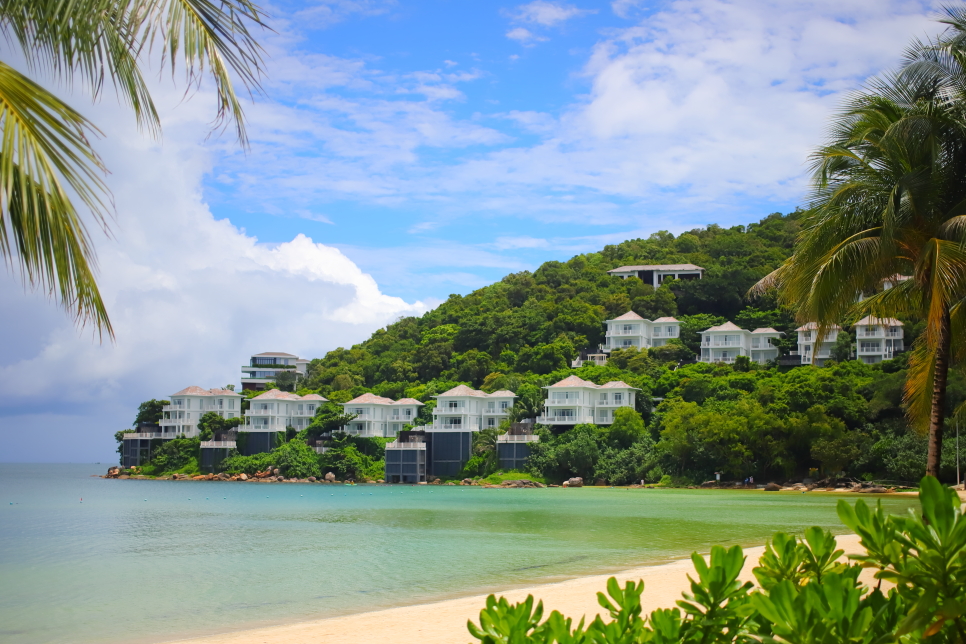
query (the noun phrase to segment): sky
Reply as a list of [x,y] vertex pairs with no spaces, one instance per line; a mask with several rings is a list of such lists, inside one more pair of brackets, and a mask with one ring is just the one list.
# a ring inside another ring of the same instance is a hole
[[[263,93],[245,103],[250,148],[242,149],[229,133],[210,132],[215,103],[206,86],[187,93],[178,76],[150,74],[162,121],[162,139],[147,137],[109,93],[94,103],[81,89],[55,88],[104,132],[94,145],[104,159],[116,212],[107,232],[89,224],[99,258],[99,279],[116,334],[114,340],[99,341],[90,328],[78,330],[46,296],[26,291],[16,270],[0,272],[0,310],[5,312],[0,343],[0,461],[113,463],[115,431],[131,426],[139,401],[165,397],[191,384],[208,388],[239,382],[240,368],[254,352],[285,351],[309,358],[361,341],[401,316],[422,314],[453,293],[464,294],[513,273],[665,229],[675,233],[710,224],[737,225],[796,208],[806,194],[808,153],[821,143],[830,115],[871,76],[897,65],[909,40],[936,33],[935,2],[922,0],[634,0],[510,3],[456,0],[282,0],[265,6],[272,30],[258,35],[266,54]],[[0,42],[0,57],[8,61],[8,44]]]

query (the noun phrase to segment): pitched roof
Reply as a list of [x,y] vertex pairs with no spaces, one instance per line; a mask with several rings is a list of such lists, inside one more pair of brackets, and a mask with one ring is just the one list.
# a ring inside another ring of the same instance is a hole
[[599,388],[604,389],[620,388],[629,389],[637,389],[627,384],[622,381],[610,381],[599,387]]
[[628,311],[628,312],[620,316],[613,319],[612,321],[639,320],[645,320],[642,317],[633,311]]
[[392,399],[383,397],[367,392],[343,404],[393,404],[394,402]]
[[271,389],[251,399],[254,400],[268,400],[272,399],[287,400],[298,400],[301,398],[293,393],[280,391],[279,389]]
[[857,325],[871,325],[894,326],[903,326],[902,322],[893,318],[879,318],[871,316],[867,316],[855,323]]
[[720,325],[712,326],[704,332],[717,331],[742,331],[742,329],[733,323],[728,321]]
[[396,401],[391,404],[400,405],[424,405],[419,401],[412,398],[403,398]]
[[241,397],[241,394],[227,389],[215,388],[208,390],[193,385],[171,395],[173,396],[184,395],[207,396],[236,396]]
[[[809,322],[795,330],[797,331],[818,330],[818,325],[814,322]],[[832,325],[828,328],[831,330],[842,330],[838,325]]]
[[486,393],[482,391],[473,389],[465,385],[459,385],[451,389],[436,396],[436,398],[446,396],[446,397],[457,396],[487,397]]
[[507,390],[498,390],[487,395],[490,397],[516,397],[515,393],[511,391]]
[[776,330],[772,328],[768,327],[764,327],[766,328],[758,328],[751,332],[754,333],[777,333],[775,334],[781,333]]
[[668,316],[664,316],[666,317],[661,317],[654,320],[655,323],[660,322],[679,322],[676,318]]
[[327,399],[318,394],[308,394],[300,398],[303,400],[314,400],[327,401]]
[[575,375],[571,375],[560,381],[554,384],[550,385],[550,387],[586,387],[597,388],[598,386],[591,382],[583,380]]
[[637,265],[623,266],[607,271],[608,273],[651,270],[666,271],[692,271],[696,270],[703,271],[703,268],[695,265],[685,264],[651,265]]
[[262,352],[264,353],[253,354],[252,358],[253,357],[293,357],[297,358],[298,356],[289,353],[279,352]]

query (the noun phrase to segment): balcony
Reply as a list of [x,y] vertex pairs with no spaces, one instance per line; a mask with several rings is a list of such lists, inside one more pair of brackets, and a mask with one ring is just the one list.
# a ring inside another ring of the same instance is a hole
[[486,416],[506,416],[509,412],[510,408],[504,408],[502,409],[484,409],[482,413]]
[[599,408],[602,407],[620,407],[631,406],[630,401],[625,399],[618,401],[598,401],[595,406]]
[[732,340],[728,341],[724,340],[704,340],[701,345],[703,347],[742,347],[743,343],[739,340]]
[[187,408],[183,405],[166,405],[162,407],[162,412],[179,411],[183,411]]
[[160,439],[165,437],[164,434],[153,432],[151,433],[147,432],[142,433],[129,433],[123,435],[123,440],[143,440]]
[[278,415],[274,409],[250,409],[244,414],[247,416],[271,416]]
[[497,443],[514,443],[539,442],[539,436],[534,434],[503,434],[497,437]]
[[620,336],[640,336],[644,335],[643,330],[638,329],[638,330],[625,331],[623,330],[608,330],[605,337]]
[[537,422],[544,424],[567,424],[590,423],[594,422],[594,418],[593,415],[587,414],[576,414],[567,416],[551,414],[546,414],[538,417]]
[[425,450],[426,448],[426,443],[422,441],[411,441],[401,442],[397,440],[393,442],[385,444],[385,449],[390,450],[406,449]]
[[552,397],[547,399],[545,402],[546,405],[561,406],[572,406],[581,404],[581,398],[578,396],[567,398],[556,398]]
[[236,441],[203,441],[199,444],[201,448],[236,449]]

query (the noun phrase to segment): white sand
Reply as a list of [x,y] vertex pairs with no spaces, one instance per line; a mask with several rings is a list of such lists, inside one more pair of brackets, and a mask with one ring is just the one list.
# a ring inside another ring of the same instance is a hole
[[[467,619],[477,622],[486,597],[481,595],[427,604],[395,608],[346,616],[236,632],[181,641],[196,644],[452,644],[475,642],[466,629]],[[689,590],[688,574],[693,574],[693,564],[687,559],[666,564],[632,569],[609,575],[591,576],[500,593],[512,601],[523,601],[529,593],[544,602],[545,616],[555,609],[577,622],[581,616],[587,616],[588,621],[603,611],[597,602],[596,593],[605,590],[607,578],[615,575],[622,586],[626,580],[644,580],[643,606],[645,614],[662,607],[672,607],[683,591]],[[763,547],[745,549],[747,560],[741,576],[742,580],[755,581],[751,571],[763,551]],[[849,554],[861,552],[857,535],[838,536],[839,547]],[[865,583],[873,581],[869,570]]]

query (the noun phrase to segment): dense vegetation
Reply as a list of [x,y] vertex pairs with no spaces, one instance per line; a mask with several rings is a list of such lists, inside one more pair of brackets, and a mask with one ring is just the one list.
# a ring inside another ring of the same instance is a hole
[[[775,534],[753,571],[759,586],[738,580],[745,558],[740,547],[713,547],[709,561],[696,553],[692,557],[695,569],[689,588],[675,608],[659,609],[645,616],[641,607],[644,583],[631,581],[622,589],[613,577],[607,583],[607,595],[598,592],[598,601],[611,617],[576,624],[555,610],[544,620],[542,602],[535,607],[533,595],[516,605],[490,595],[477,623],[469,622],[469,633],[484,644],[617,644],[621,643],[686,644],[726,644],[756,642],[810,644],[912,642],[959,643],[966,639],[966,521],[962,514],[958,495],[930,477],[922,481],[920,496],[921,511],[904,517],[887,515],[881,508],[871,509],[861,500],[853,507],[842,500],[838,508],[841,521],[862,538],[864,553],[846,564],[832,534],[816,527],[805,530],[804,539],[781,533]],[[876,569],[875,577],[890,583],[871,587],[858,579],[865,567]]]

